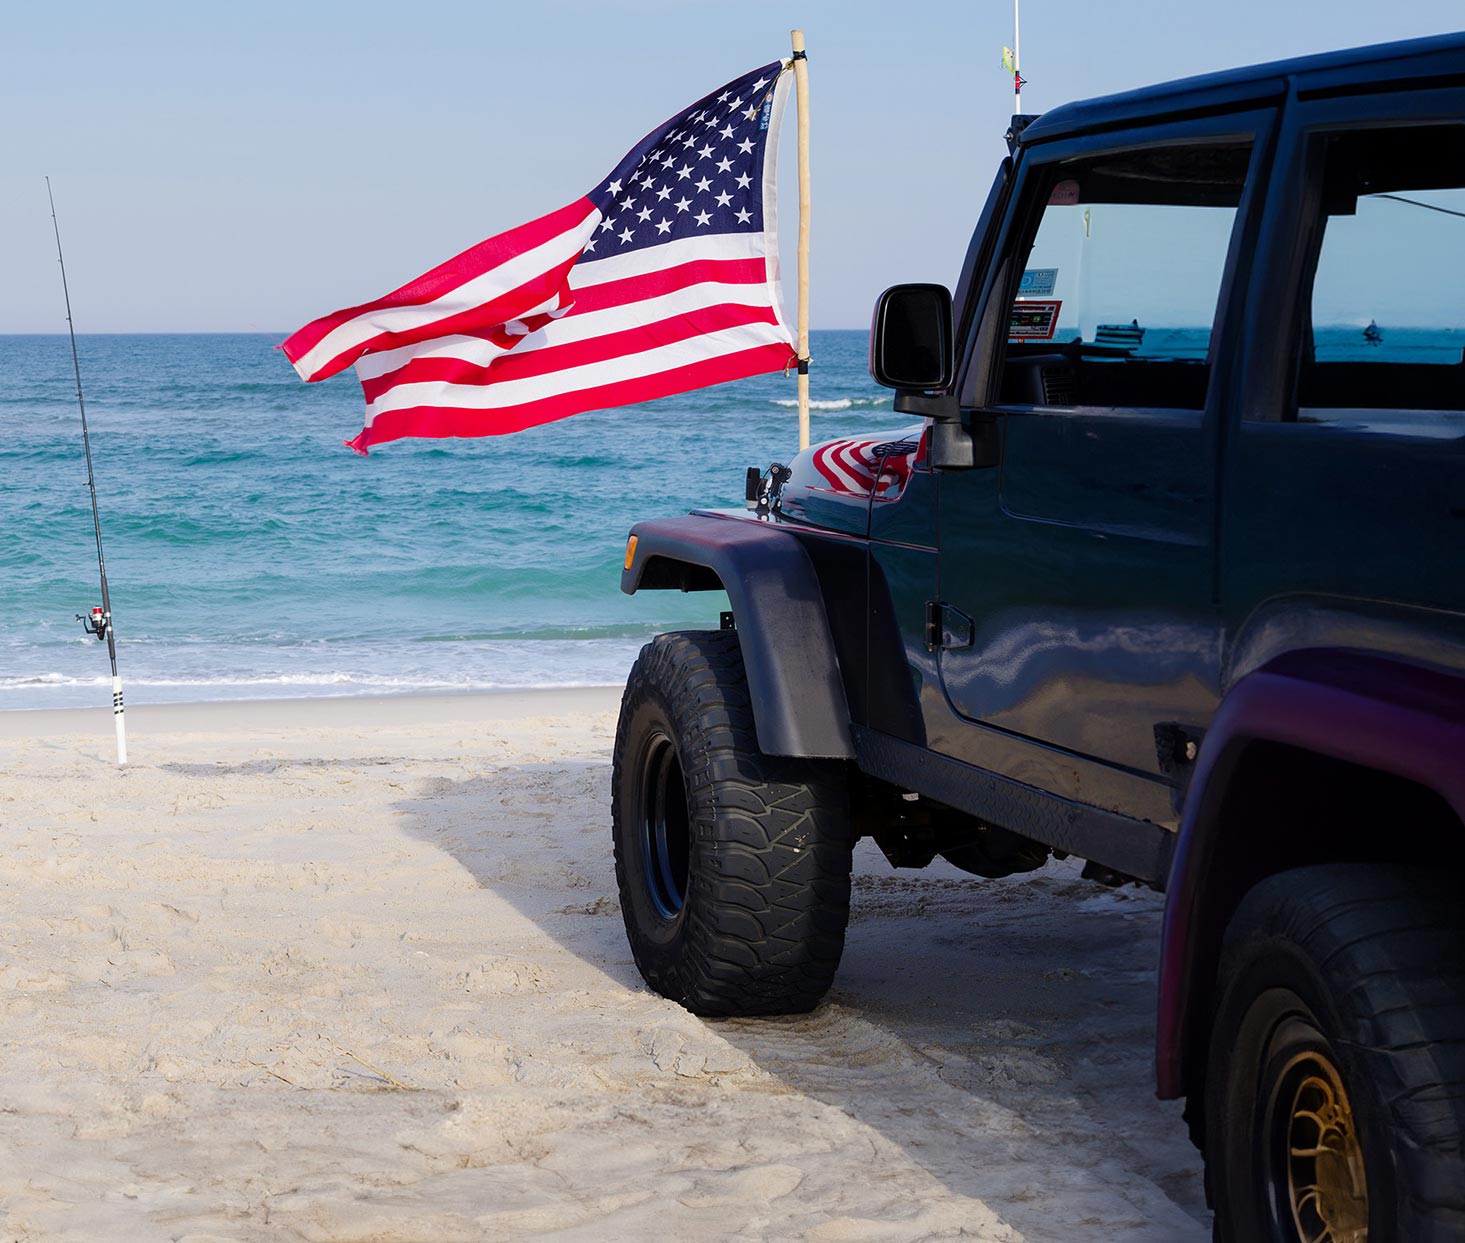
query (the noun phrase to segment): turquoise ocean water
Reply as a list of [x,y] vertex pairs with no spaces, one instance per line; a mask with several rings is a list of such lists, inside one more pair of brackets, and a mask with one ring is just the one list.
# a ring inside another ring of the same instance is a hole
[[[281,335],[82,336],[79,340],[123,679],[129,703],[619,684],[645,638],[666,627],[716,624],[721,594],[619,593],[619,570],[627,529],[638,519],[741,504],[744,467],[789,459],[796,444],[793,376],[764,376],[614,411],[589,413],[504,438],[394,442],[360,459],[340,444],[359,430],[363,404],[353,374],[307,387],[274,348]],[[0,335],[0,709],[104,705],[109,701],[107,651],[72,619],[100,601],[68,338]],[[813,439],[884,432],[910,424],[867,376],[863,331],[813,333]],[[1362,347],[1358,328],[1319,331],[1318,354],[1458,363],[1460,336],[1386,330],[1383,347]],[[1203,358],[1205,332],[1154,330],[1141,352]]]
[[[128,703],[618,684],[647,636],[671,626],[716,624],[721,594],[619,593],[619,569],[628,527],[638,519],[741,503],[744,467],[789,458],[797,442],[794,377],[764,376],[620,410],[590,413],[504,438],[394,442],[361,459],[340,444],[359,430],[363,404],[353,373],[307,387],[273,347],[284,335],[81,336],[79,342],[121,668]],[[78,706],[109,702],[107,650],[72,619],[100,601],[70,349],[65,335],[0,338],[0,709]],[[908,424],[867,376],[863,332],[816,332],[812,342],[815,439]]]

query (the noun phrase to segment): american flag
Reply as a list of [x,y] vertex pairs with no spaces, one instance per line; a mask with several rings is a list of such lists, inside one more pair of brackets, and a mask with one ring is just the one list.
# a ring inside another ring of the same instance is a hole
[[369,446],[404,437],[480,436],[507,433],[586,411],[639,402],[745,376],[786,369],[796,358],[782,312],[776,236],[775,159],[780,121],[792,74],[777,60],[704,97],[643,139],[590,194],[555,212],[480,243],[383,298],[320,318],[293,334],[281,347],[304,380],[317,382],[355,363],[367,403],[366,427],[346,445],[365,455]]

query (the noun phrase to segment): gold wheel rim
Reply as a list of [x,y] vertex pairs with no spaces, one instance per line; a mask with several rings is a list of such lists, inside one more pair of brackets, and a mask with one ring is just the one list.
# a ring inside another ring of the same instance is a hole
[[1310,1052],[1298,1058],[1283,1074],[1283,1082],[1293,1083],[1287,1126],[1287,1176],[1288,1200],[1298,1239],[1305,1243],[1368,1243],[1368,1203],[1364,1159],[1351,1104],[1336,1067],[1320,1053]]

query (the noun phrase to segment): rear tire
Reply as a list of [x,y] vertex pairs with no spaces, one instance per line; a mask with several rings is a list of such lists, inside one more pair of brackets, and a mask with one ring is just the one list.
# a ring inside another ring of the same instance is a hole
[[1465,1238],[1465,919],[1460,881],[1415,869],[1356,865],[1328,865],[1288,871],[1264,880],[1243,899],[1226,934],[1206,1086],[1207,1179],[1219,1243],[1454,1243]]
[[737,635],[732,630],[662,634],[642,650],[629,676],[618,725],[613,768],[612,813],[617,877],[626,929],[635,961],[648,986],[697,1014],[712,1016],[800,1013],[814,1008],[830,986],[841,955],[849,912],[852,835],[845,770],[839,762],[765,756],[760,750]]

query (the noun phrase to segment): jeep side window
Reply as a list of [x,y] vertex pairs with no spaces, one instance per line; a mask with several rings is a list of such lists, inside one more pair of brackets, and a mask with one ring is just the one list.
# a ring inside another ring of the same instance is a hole
[[[1319,209],[1312,240],[1313,280],[1300,301],[1302,317],[1297,384],[1297,421],[1397,426],[1404,410],[1415,434],[1461,435],[1460,420],[1444,418],[1445,412],[1465,411],[1465,215],[1465,125],[1381,129],[1317,137],[1309,154],[1317,177]],[[1440,418],[1420,420],[1417,412],[1432,412]]]
[[1038,183],[1043,206],[1030,231],[1011,312],[998,404],[1030,407],[1204,409],[1207,391],[1212,328],[1230,240],[1251,156],[1250,142],[1141,148],[1055,163]]

